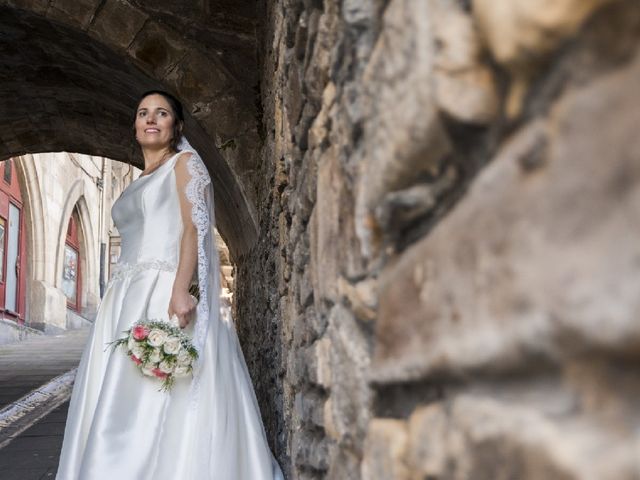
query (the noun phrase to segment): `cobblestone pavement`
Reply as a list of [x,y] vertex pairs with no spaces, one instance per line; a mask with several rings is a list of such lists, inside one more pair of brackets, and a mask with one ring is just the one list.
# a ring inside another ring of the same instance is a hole
[[[77,366],[89,331],[88,327],[77,330],[73,330],[60,335],[32,337],[18,343],[0,346],[0,409],[12,404],[27,394],[53,378],[72,369]],[[35,480],[55,478],[68,407],[68,400],[23,432],[0,450],[0,479],[5,480]]]

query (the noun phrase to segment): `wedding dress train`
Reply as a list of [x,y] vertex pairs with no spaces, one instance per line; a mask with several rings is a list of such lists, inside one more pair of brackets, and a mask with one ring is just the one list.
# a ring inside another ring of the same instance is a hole
[[[202,333],[197,389],[188,378],[178,378],[170,392],[159,392],[160,381],[143,375],[121,349],[114,350],[106,345],[117,338],[139,318],[167,318],[168,305],[178,262],[182,224],[174,168],[181,151],[151,173],[135,180],[124,190],[113,206],[111,213],[121,237],[121,255],[101,302],[78,368],[70,403],[56,480],[281,480],[282,473],[269,448],[251,382],[228,308],[217,304],[217,287],[201,283],[207,274],[207,258],[199,258],[201,298],[197,314],[205,319],[196,326],[194,320],[183,330],[190,335]],[[210,239],[212,226],[203,224],[213,220],[200,216],[200,226]],[[199,239],[199,256],[207,255],[205,238],[203,233]],[[189,169],[193,175],[202,177],[202,164]],[[211,181],[208,177],[191,179],[203,186]],[[223,311],[220,315],[209,315],[208,307]],[[191,196],[198,192],[198,185],[191,186]],[[202,323],[210,320],[212,324],[203,329]],[[199,214],[194,209],[194,221]]]

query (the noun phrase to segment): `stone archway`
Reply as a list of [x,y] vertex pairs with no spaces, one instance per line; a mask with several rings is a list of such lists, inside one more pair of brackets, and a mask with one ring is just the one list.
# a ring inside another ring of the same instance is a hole
[[218,226],[234,257],[247,251],[257,237],[256,183],[258,179],[258,113],[254,103],[257,82],[255,52],[255,20],[252,8],[224,6],[221,13],[203,6],[186,15],[165,1],[150,6],[108,0],[78,3],[65,1],[49,2],[2,0],[0,4],[0,47],[3,53],[0,63],[0,158],[47,151],[70,151],[108,157],[141,166],[141,160],[131,134],[131,115],[138,95],[149,88],[164,88],[180,97],[186,109],[186,127],[191,143],[200,151],[211,173],[216,191]]

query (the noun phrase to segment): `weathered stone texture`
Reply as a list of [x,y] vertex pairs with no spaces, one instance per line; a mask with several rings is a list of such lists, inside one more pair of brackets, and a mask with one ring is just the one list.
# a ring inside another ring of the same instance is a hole
[[[282,361],[282,437],[291,456],[291,478],[524,479],[635,478],[639,473],[635,458],[637,415],[633,406],[640,384],[633,375],[640,337],[635,319],[640,295],[637,231],[640,144],[634,131],[640,109],[634,90],[639,79],[640,8],[632,1],[503,2],[431,0],[313,2],[275,0],[268,5],[261,58],[265,164],[261,227],[265,241],[241,261],[247,265],[275,265],[271,291],[242,269],[237,284],[246,302],[238,306],[241,319],[253,318],[269,303],[282,328],[276,350]],[[260,379],[266,372],[251,349],[249,355]],[[249,343],[258,340],[247,330]]]
[[375,419],[370,422],[364,446],[366,455],[365,460],[362,464],[362,478],[368,480],[384,480],[388,479],[407,480],[411,479],[409,470],[404,460],[408,441],[407,428],[404,421],[389,419]]
[[[640,149],[634,125],[640,120],[640,104],[627,97],[627,92],[640,76],[639,64],[635,63],[615,74],[603,77],[559,100],[545,120],[529,125],[508,142],[491,165],[482,172],[455,210],[423,241],[408,251],[397,267],[385,274],[378,329],[377,375],[384,378],[387,364],[395,371],[399,367],[408,375],[422,375],[427,371],[527,368],[528,363],[537,359],[555,362],[592,348],[629,353],[636,350],[640,337],[635,315],[640,284],[633,280],[640,274],[636,260],[640,255],[636,238],[640,231],[626,220],[636,214],[640,171],[636,162]],[[603,123],[617,126],[592,135],[594,117]],[[527,164],[533,150],[538,150],[537,169]],[[629,280],[618,286],[620,275]],[[575,176],[580,169],[590,175]],[[608,292],[605,302],[598,293]],[[602,321],[611,327],[603,332]],[[618,245],[610,251],[606,245]]]
[[118,47],[125,49],[129,47],[149,16],[134,7],[129,3],[117,0],[107,0],[97,13],[89,29],[88,33],[103,42],[109,42],[113,36],[113,32],[117,31],[118,35],[115,41]]

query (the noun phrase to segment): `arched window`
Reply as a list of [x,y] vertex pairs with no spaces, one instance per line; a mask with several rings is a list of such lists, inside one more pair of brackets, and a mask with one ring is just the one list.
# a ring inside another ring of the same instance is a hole
[[80,254],[80,244],[78,232],[79,224],[76,210],[74,210],[69,221],[64,249],[64,261],[62,277],[62,289],[67,299],[67,307],[79,312],[81,305],[80,299],[81,285]]

